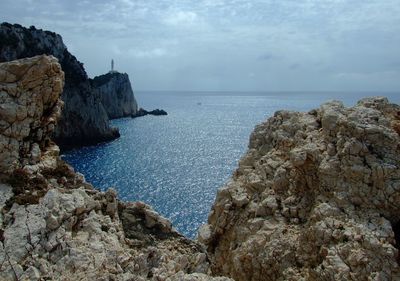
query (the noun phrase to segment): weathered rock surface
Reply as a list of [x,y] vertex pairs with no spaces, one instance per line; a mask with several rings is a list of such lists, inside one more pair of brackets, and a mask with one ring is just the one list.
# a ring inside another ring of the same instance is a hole
[[26,59],[0,64],[0,94],[1,145],[0,164],[0,280],[215,280],[231,280],[227,278],[214,278],[209,276],[209,264],[207,255],[201,245],[182,236],[173,229],[170,222],[142,202],[124,203],[116,199],[116,192],[111,189],[106,192],[99,192],[86,182],[84,177],[61,160],[58,155],[59,150],[49,139],[49,135],[59,115],[61,103],[59,96],[62,90],[63,76],[60,66],[54,57],[39,56],[30,59]]
[[[41,279],[63,280],[179,280],[178,276],[182,275],[188,277],[188,273],[200,273],[204,276],[208,269],[207,257],[200,246],[180,235],[170,227],[170,223],[142,203],[133,203],[134,206],[118,203],[114,192],[102,193],[96,191],[82,181],[72,177],[68,179],[69,183],[59,184],[56,177],[48,179],[49,190],[37,204],[13,204],[11,208],[5,212],[2,249],[0,253],[0,260],[5,261],[0,271],[0,279],[9,280],[37,280]],[[125,227],[134,227],[141,235],[132,235],[126,231]],[[137,215],[138,208],[142,208],[142,215]],[[148,225],[150,219],[154,225]],[[122,212],[121,218],[117,212]]]
[[91,80],[91,83],[95,91],[97,91],[101,101],[106,111],[109,118],[112,119],[124,117],[128,117],[136,114],[138,110],[138,106],[134,96],[129,78],[126,73],[112,72],[108,73],[100,76],[98,76]]
[[266,122],[257,126],[250,140],[249,151],[241,160],[232,180],[219,191],[207,223],[199,230],[199,240],[207,245],[207,253],[202,244],[188,239],[176,232],[169,221],[142,202],[125,203],[118,200],[113,189],[103,192],[97,191],[78,173],[59,158],[59,148],[48,138],[60,114],[62,103],[59,98],[62,91],[64,73],[54,57],[38,56],[33,58],[0,64],[0,280],[232,280],[227,277],[210,277],[215,276],[229,276],[237,280],[400,280],[399,256],[400,226],[400,107],[390,103],[384,98],[372,98],[361,100],[355,107],[346,108],[339,102],[331,102],[307,113],[280,111]]
[[61,36],[53,32],[36,29],[35,27],[25,28],[17,24],[13,25],[3,22],[0,26],[0,62],[2,62],[45,54],[54,56],[58,59],[65,74],[65,86],[62,95],[64,106],[60,120],[56,127],[54,134],[57,144],[64,146],[75,146],[92,144],[117,138],[119,134],[117,129],[110,127],[107,114],[101,102],[99,94],[92,89],[91,85],[83,66],[67,49],[62,40]]
[[263,124],[257,126],[250,139],[249,150],[241,160],[238,168],[230,182],[219,190],[207,223],[199,232],[199,240],[207,244],[214,274],[230,276],[236,280],[400,280],[399,256],[400,230],[400,107],[389,103],[386,98],[370,98],[359,101],[355,107],[345,108],[341,102],[330,102],[322,105],[319,109],[304,113],[280,111]]
[[32,58],[0,64],[0,171],[4,172],[8,172],[29,164],[35,164],[39,162],[41,158],[52,152],[55,148],[53,143],[51,150],[51,142],[49,138],[50,133],[54,130],[55,124],[61,112],[62,103],[58,98],[63,89],[64,75],[55,57],[40,56]]

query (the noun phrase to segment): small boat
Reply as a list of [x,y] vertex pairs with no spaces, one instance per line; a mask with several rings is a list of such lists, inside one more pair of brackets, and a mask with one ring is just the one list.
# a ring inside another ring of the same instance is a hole
[[197,102],[197,105],[202,105],[202,103],[201,102]]

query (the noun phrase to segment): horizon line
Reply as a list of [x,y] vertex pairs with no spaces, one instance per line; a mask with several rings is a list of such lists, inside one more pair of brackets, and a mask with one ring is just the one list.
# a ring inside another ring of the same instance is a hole
[[230,92],[237,93],[251,92],[256,93],[310,93],[380,93],[378,92],[385,93],[400,93],[400,89],[398,90],[180,90],[158,89],[137,89],[133,92],[211,92],[222,92],[226,93]]

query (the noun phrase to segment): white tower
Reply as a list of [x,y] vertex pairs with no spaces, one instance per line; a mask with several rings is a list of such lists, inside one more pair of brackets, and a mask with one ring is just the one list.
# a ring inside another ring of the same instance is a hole
[[111,63],[111,71],[109,72],[114,72],[114,61],[112,58]]

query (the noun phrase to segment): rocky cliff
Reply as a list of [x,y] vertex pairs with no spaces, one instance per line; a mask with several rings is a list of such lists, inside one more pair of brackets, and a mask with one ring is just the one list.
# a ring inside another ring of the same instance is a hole
[[55,130],[55,138],[58,144],[62,146],[92,144],[99,142],[113,139],[119,136],[118,130],[109,126],[109,120],[106,112],[101,102],[99,94],[92,89],[91,85],[83,66],[74,56],[70,54],[63,42],[61,36],[55,33],[38,29],[34,27],[25,28],[17,24],[13,25],[3,22],[0,26],[0,62],[10,61],[21,58],[30,57],[43,54],[53,55],[58,59],[65,74],[65,86],[62,94],[62,98],[64,105],[61,118]]
[[60,113],[62,103],[59,97],[62,91],[64,73],[54,57],[38,56],[31,58],[0,64],[0,280],[202,280],[228,280],[228,278],[213,278],[209,276],[209,264],[207,256],[201,245],[184,237],[175,231],[168,220],[160,216],[148,206],[141,202],[125,203],[117,200],[115,191],[111,189],[104,193],[96,190],[78,173],[60,159],[58,148],[49,138]]
[[98,76],[91,80],[91,83],[95,91],[97,91],[101,101],[110,119],[125,117],[136,115],[138,111],[138,106],[134,96],[129,78],[126,73],[112,72],[108,73],[100,76]]
[[250,138],[249,150],[239,163],[239,167],[228,184],[219,191],[207,223],[199,232],[199,240],[207,245],[207,252],[199,242],[189,240],[175,231],[170,222],[142,202],[125,203],[118,200],[115,191],[111,189],[104,193],[96,190],[78,173],[60,159],[58,147],[48,138],[60,114],[62,103],[59,98],[62,90],[64,75],[55,57],[39,56],[32,58],[0,64],[0,280],[231,280],[227,277],[210,276],[229,276],[237,280],[400,280],[399,256],[400,226],[400,107],[390,103],[384,98],[362,99],[355,107],[347,108],[339,102],[331,102],[307,113],[280,111],[264,123],[256,127]]
[[59,100],[58,95],[63,90],[64,74],[56,59],[52,57],[41,56],[34,59],[25,59],[0,65],[0,174],[8,173],[23,166],[36,164],[48,154],[52,156],[57,149],[49,138],[61,113],[62,102]]
[[399,254],[400,232],[400,106],[389,103],[386,98],[370,98],[359,101],[355,107],[347,108],[340,102],[325,103],[318,109],[305,113],[280,111],[255,129],[250,138],[249,150],[240,161],[239,166],[229,183],[219,191],[208,220],[208,224],[202,227],[199,233],[200,240],[207,244],[209,254],[212,258],[214,274],[229,276],[237,280],[400,280]]

